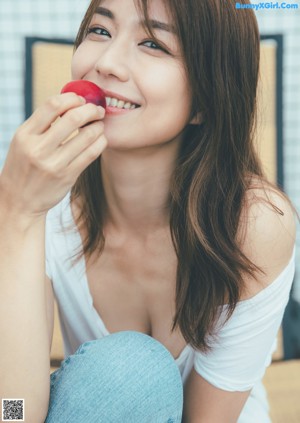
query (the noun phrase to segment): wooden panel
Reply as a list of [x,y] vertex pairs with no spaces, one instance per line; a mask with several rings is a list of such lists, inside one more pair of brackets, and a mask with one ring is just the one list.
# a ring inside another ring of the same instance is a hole
[[286,361],[272,364],[267,370],[264,380],[264,384],[267,390],[270,406],[270,410],[272,421],[272,423],[300,423],[300,360],[294,360],[292,361]]
[[73,46],[68,44],[41,42],[43,41],[37,41],[33,47],[32,58],[33,86],[33,100],[32,104],[33,110],[43,103],[47,98],[60,92],[63,85],[71,79],[71,61],[73,53]]

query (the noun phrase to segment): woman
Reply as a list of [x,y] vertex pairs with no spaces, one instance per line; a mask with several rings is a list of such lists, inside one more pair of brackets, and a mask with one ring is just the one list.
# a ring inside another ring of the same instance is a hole
[[[269,422],[265,393],[260,382],[271,356],[294,275],[295,220],[293,207],[285,195],[266,181],[253,147],[259,56],[259,34],[254,14],[249,10],[236,10],[234,1],[174,1],[92,0],[78,34],[72,65],[72,78],[89,80],[104,88],[108,104],[106,111],[71,93],[56,96],[39,108],[18,130],[12,142],[1,177],[1,260],[4,264],[0,291],[9,300],[1,313],[1,335],[5,342],[1,366],[6,378],[0,391],[3,397],[21,397],[26,399],[28,422],[48,422],[196,422],[226,423]],[[66,357],[60,369],[51,375],[51,390],[49,403],[49,356],[53,327],[53,291],[58,302]],[[46,281],[44,285],[44,238],[46,224]],[[12,354],[20,344],[22,350]]]

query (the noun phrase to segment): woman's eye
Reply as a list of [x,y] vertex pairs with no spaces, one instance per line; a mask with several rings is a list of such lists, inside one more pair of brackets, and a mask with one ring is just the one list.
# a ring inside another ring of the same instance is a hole
[[104,29],[100,27],[90,27],[89,29],[88,27],[87,34],[95,34],[101,36],[106,36],[110,37],[110,36],[109,32]]
[[147,41],[145,41],[142,43],[141,44],[149,48],[154,50],[158,50],[162,51],[166,53],[168,53],[168,51],[160,45],[153,41],[149,40]]

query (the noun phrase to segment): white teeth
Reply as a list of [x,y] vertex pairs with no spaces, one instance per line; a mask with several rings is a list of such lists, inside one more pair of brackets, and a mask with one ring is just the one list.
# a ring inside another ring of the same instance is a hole
[[125,102],[124,109],[130,109],[131,107],[131,103],[127,102],[126,104]]
[[118,108],[122,109],[125,103],[124,101],[118,101],[117,105],[117,109]]
[[136,105],[129,102],[124,102],[126,101],[115,99],[117,98],[106,97],[106,105],[108,106],[115,107],[121,109],[134,109],[137,107]]
[[112,107],[116,107],[118,102],[118,100],[114,98],[111,99],[111,104],[110,104]]

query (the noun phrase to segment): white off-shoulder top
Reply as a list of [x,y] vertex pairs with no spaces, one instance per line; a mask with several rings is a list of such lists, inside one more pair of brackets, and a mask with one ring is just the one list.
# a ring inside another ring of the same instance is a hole
[[[193,367],[203,378],[216,387],[228,391],[245,391],[253,389],[245,409],[246,411],[256,394],[261,407],[261,413],[256,416],[259,420],[253,420],[248,411],[243,413],[239,419],[239,423],[257,422],[266,423],[270,421],[267,415],[267,403],[261,385],[261,380],[267,367],[270,363],[276,344],[276,339],[286,305],[288,301],[295,270],[295,248],[293,254],[287,266],[271,284],[250,299],[239,302],[231,318],[223,325],[227,307],[222,308],[219,324],[218,338],[212,340],[212,349],[209,353],[205,354],[187,345],[176,360],[184,383]],[[87,279],[84,258],[72,266],[72,256],[81,249],[81,238],[79,233],[76,229],[70,205],[70,192],[66,197],[56,206],[48,212],[46,223],[46,272],[52,283],[55,296],[57,302],[64,345],[64,352],[65,356],[73,354],[81,344],[87,341],[100,338],[109,334],[105,325],[94,306]],[[259,412],[259,407],[257,403],[253,407]],[[71,230],[63,229],[72,226]]]

